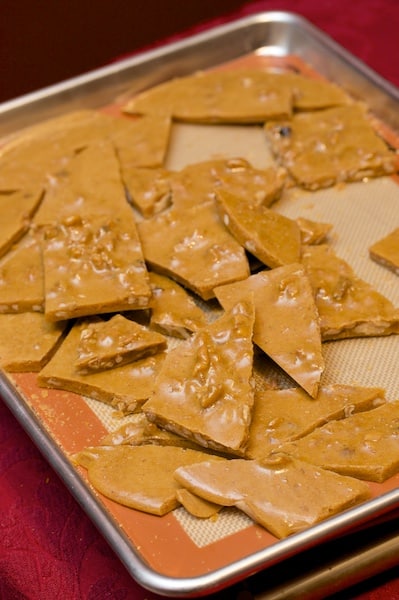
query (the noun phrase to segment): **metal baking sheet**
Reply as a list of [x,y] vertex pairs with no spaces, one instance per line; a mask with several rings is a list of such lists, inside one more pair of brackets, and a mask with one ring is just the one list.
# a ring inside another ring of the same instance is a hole
[[[93,492],[82,474],[73,467],[67,455],[97,441],[107,432],[107,416],[81,397],[55,390],[37,388],[34,374],[15,374],[9,377],[0,372],[0,392],[11,410],[114,549],[134,579],[149,590],[171,597],[196,597],[216,591],[257,572],[266,573],[275,566],[361,527],[368,526],[399,508],[399,474],[382,485],[372,484],[373,499],[307,530],[280,541],[247,518],[228,511],[215,528],[212,523],[191,523],[181,508],[161,518],[122,507]],[[131,58],[0,105],[0,137],[5,137],[40,120],[82,107],[101,108],[120,98],[175,76],[228,63],[253,64],[262,63],[316,72],[339,84],[355,97],[365,100],[376,117],[383,125],[392,144],[396,143],[399,132],[399,91],[301,17],[285,12],[268,12],[255,15]],[[179,130],[167,166],[177,168],[182,152],[187,160],[188,150],[196,144],[196,158],[201,149],[206,155],[208,136],[205,126],[202,142],[198,144],[198,131],[187,126]],[[391,210],[395,212],[399,195],[399,187],[395,178],[386,178],[383,183],[387,206],[381,228],[392,222]],[[376,374],[370,366],[369,376],[374,385],[378,377],[388,383],[388,396],[396,395],[393,360],[383,366],[392,372],[390,378],[385,371]],[[325,192],[320,207],[345,230],[346,218],[329,205],[331,192]],[[305,199],[303,204],[288,202],[281,209],[289,215],[298,210],[310,210],[309,200]],[[256,145],[256,131],[240,128],[242,135],[238,144]],[[364,207],[358,193],[360,184],[349,185],[352,203],[361,212]],[[384,288],[395,297],[394,277],[384,273]],[[394,350],[391,339],[380,341],[386,354],[393,357]],[[353,227],[350,218],[341,246],[343,254],[351,250],[344,245]],[[380,181],[367,183],[369,195],[380,194]],[[355,270],[368,271],[370,265],[360,256]],[[336,369],[346,361],[345,353],[333,355]],[[227,148],[232,152],[233,130],[230,137],[219,149],[220,154]],[[351,341],[340,346],[352,354]],[[359,559],[359,569],[365,563]]]

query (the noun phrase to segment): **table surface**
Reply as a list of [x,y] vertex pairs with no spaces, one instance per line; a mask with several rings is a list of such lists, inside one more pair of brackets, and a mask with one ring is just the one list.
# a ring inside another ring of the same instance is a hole
[[[161,600],[160,596],[145,590],[134,582],[114,553],[28,437],[4,403],[0,401],[0,596],[1,600],[91,600],[113,599],[124,600]],[[267,10],[288,10],[302,15],[392,83],[399,86],[398,36],[399,28],[399,2],[395,0],[368,0],[348,2],[343,0],[325,0],[317,2],[313,0],[262,0],[242,4],[241,8],[174,37],[174,40],[243,16]],[[357,600],[382,600],[399,599],[399,556],[397,566],[350,589],[335,596],[336,600],[346,598]],[[208,597],[213,600],[251,598],[251,594],[245,584]]]

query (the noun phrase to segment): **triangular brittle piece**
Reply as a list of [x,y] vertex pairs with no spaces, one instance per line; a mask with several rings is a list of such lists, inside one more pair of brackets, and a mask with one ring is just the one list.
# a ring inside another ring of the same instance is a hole
[[123,316],[117,314],[107,321],[101,321],[89,323],[86,328],[81,330],[81,336],[78,348],[75,366],[79,372],[85,373],[111,369],[154,354],[166,349],[166,339],[160,333],[154,332]]
[[0,194],[0,212],[1,216],[0,225],[0,257],[7,253],[15,242],[20,240],[28,230],[32,218],[42,199],[42,189],[33,192],[27,191],[16,191],[12,193],[8,193]]
[[303,267],[298,263],[266,271],[261,271],[245,280],[217,288],[215,292],[217,298],[226,311],[246,294],[254,293],[255,312],[254,342],[280,366],[291,377],[313,397],[317,395],[322,373],[324,369],[318,315],[311,288]]
[[272,268],[292,263],[298,262],[300,258],[301,240],[298,224],[293,220],[266,207],[255,205],[251,202],[251,198],[241,197],[221,189],[216,194],[217,204],[224,223],[228,229],[245,249],[256,257],[266,266]]
[[101,401],[125,412],[137,412],[153,391],[155,378],[165,357],[165,353],[161,352],[126,365],[109,370],[83,375],[76,370],[75,363],[82,332],[92,320],[83,320],[76,323],[51,360],[38,375],[38,384],[42,387],[46,387],[66,390]]
[[254,315],[253,304],[247,301],[237,304],[224,315],[169,352],[156,383],[154,393],[143,409],[148,418],[161,426],[210,448],[236,453],[241,452],[247,440],[254,397],[252,382],[253,349],[252,334]]
[[321,335],[323,340],[332,340],[353,337],[378,336],[399,333],[399,310],[394,307],[391,302],[366,282],[357,277],[352,268],[342,259],[338,257],[330,246],[324,245],[306,247],[302,254],[302,261],[313,289],[320,318]]
[[327,242],[327,238],[333,227],[330,223],[315,221],[302,217],[298,217],[296,221],[299,227],[301,235],[301,244],[312,245]]
[[298,185],[308,189],[316,189],[330,186],[343,181],[360,181],[366,177],[381,176],[393,173],[397,170],[395,154],[375,132],[363,106],[359,104],[352,104],[317,111],[298,113],[289,121],[279,121],[266,123],[265,128],[273,152],[282,166],[284,166]]
[[399,275],[399,228],[397,228],[373,244],[369,249],[370,258],[376,262],[389,269],[398,275]]
[[184,288],[174,281],[167,277],[151,272],[149,272],[149,277],[152,296],[150,303],[151,315],[150,320],[150,324],[152,328],[157,330],[164,334],[180,338],[186,338],[191,334],[207,324],[207,320],[205,314],[194,301]]
[[39,312],[44,312],[44,282],[43,269],[40,246],[36,239],[32,236],[28,235],[4,257],[0,264],[0,313],[11,313],[32,311]]
[[377,388],[367,388],[345,385],[332,385],[321,388],[317,397],[313,399],[303,390],[298,388],[260,391],[255,394],[255,400],[249,438],[245,454],[250,458],[260,459],[264,458],[286,441],[297,439],[306,435],[318,427],[329,421],[344,418],[356,412],[372,409],[384,403],[384,390]]
[[179,503],[176,496],[178,486],[174,478],[174,472],[179,466],[192,464],[208,458],[211,462],[224,460],[217,457],[210,457],[204,452],[187,448],[151,446],[107,446],[101,447],[88,448],[72,456],[72,460],[77,464],[87,469],[88,479],[95,489],[107,497],[125,506],[156,515],[163,515],[178,507]]
[[176,120],[192,122],[226,123],[260,123],[272,118],[284,118],[291,115],[292,107],[292,92],[287,84],[282,86],[279,74],[252,69],[242,69],[211,72],[201,72],[167,82],[141,93],[124,106],[124,112],[138,114],[169,114]]
[[174,474],[178,483],[197,495],[209,501],[226,506],[235,506],[247,514],[277,537],[282,538],[305,529],[370,497],[368,485],[350,477],[344,477],[292,458],[277,456],[272,460],[259,462],[253,460],[237,459],[221,462],[206,461],[178,468]]
[[64,333],[66,327],[65,323],[49,323],[42,313],[34,312],[24,312],[26,313],[6,314],[0,314],[0,366],[9,372],[32,372],[39,371],[48,361],[55,351]]
[[183,211],[172,209],[138,224],[139,233],[145,259],[151,268],[155,271],[169,276],[196,293],[206,301],[214,296],[214,287],[246,278],[249,274],[249,268],[244,249],[225,228],[219,217],[214,201],[211,200]]
[[386,403],[372,410],[352,415],[345,419],[328,423],[302,438],[283,445],[279,448],[282,452],[338,473],[355,477],[369,481],[382,482],[399,472],[399,438],[398,433],[399,411],[399,401]]

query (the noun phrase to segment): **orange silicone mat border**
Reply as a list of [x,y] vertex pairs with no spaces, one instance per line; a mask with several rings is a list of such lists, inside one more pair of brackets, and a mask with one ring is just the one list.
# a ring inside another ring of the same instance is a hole
[[[98,498],[132,543],[143,559],[154,571],[167,577],[176,578],[185,578],[198,577],[217,570],[262,550],[280,541],[263,528],[255,524],[201,548],[195,545],[171,512],[162,517],[155,516],[122,506],[106,498],[94,490],[86,479],[84,469],[76,468],[80,475],[86,482],[89,489]],[[86,446],[98,444],[107,431],[98,418],[91,410],[81,396],[65,391],[38,387],[36,383],[36,375],[32,373],[16,373],[10,378],[36,416],[66,457]],[[399,473],[382,484],[369,483],[373,498],[399,487]]]

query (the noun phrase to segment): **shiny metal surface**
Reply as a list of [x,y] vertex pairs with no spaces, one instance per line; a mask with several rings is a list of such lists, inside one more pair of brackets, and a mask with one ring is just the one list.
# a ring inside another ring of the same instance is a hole
[[399,108],[399,90],[381,77],[303,18],[295,14],[277,11],[260,13],[156,49],[129,58],[64,82],[0,104],[0,137],[40,120],[59,114],[65,111],[85,107],[95,108],[108,103],[127,90],[138,91],[172,77],[186,74],[231,60],[252,52],[282,56],[294,53],[326,77],[340,84],[356,97],[365,98],[373,111],[393,129],[399,131],[399,114],[394,112]]

